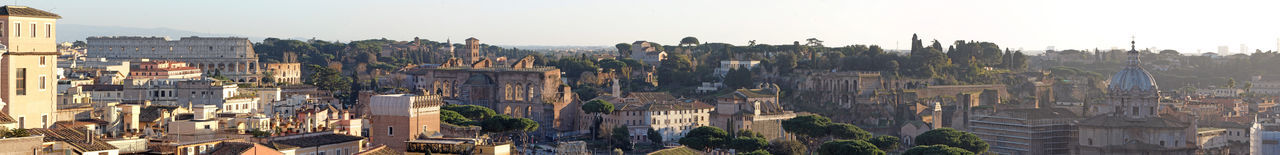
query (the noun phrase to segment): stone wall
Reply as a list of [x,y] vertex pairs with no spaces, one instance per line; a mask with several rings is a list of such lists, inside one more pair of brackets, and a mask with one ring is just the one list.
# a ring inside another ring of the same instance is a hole
[[36,154],[35,150],[41,147],[41,145],[43,142],[43,136],[27,136],[29,137],[5,138],[0,140],[0,149],[0,154]]

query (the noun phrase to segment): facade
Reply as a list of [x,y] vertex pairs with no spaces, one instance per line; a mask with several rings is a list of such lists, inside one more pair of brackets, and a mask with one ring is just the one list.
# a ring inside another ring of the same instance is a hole
[[[710,116],[715,107],[709,104],[690,99],[678,99],[665,92],[632,92],[627,97],[604,96],[595,99],[606,101],[614,104],[616,110],[602,121],[602,133],[606,133],[614,127],[620,126],[625,127],[629,130],[630,138],[633,143],[648,142],[648,130],[652,129],[662,134],[664,143],[673,144],[685,135],[689,131],[700,126],[710,126]],[[589,131],[591,121],[582,121],[579,127],[584,131]],[[594,115],[582,115],[581,120],[589,120],[594,119]]]
[[316,133],[309,133],[289,136],[275,137],[266,145],[275,149],[287,155],[315,155],[334,154],[339,155],[354,154],[358,152],[364,151],[367,142],[365,138],[361,137],[342,134],[337,134],[329,132],[318,132]]
[[[58,68],[64,69],[62,73],[67,74],[72,74],[93,71],[103,71],[120,73],[126,75],[131,71],[131,64],[129,61],[113,60],[108,60],[104,58],[79,58],[81,59],[65,60],[58,60]],[[62,75],[68,77],[77,77],[79,76]]]
[[238,85],[233,84],[211,79],[153,79],[151,80],[139,79],[128,81],[124,89],[123,100],[134,101],[150,101],[152,104],[172,106],[212,105],[216,106],[226,113],[247,113],[259,111],[260,96],[247,93],[241,93]]
[[711,125],[733,132],[744,130],[748,130],[762,134],[769,140],[795,138],[792,134],[786,132],[782,129],[781,122],[796,117],[796,114],[783,108],[782,104],[778,102],[778,94],[779,88],[775,85],[765,85],[758,89],[739,89],[731,93],[718,96],[716,99],[715,109],[711,116]]
[[201,69],[188,66],[186,63],[173,61],[150,61],[148,62],[142,62],[137,64],[137,67],[128,72],[128,79],[197,79],[202,77]]
[[410,82],[415,84],[417,89],[422,90],[427,94],[438,95],[446,102],[452,104],[465,104],[485,106],[494,110],[499,113],[515,117],[530,118],[543,126],[532,135],[547,136],[553,136],[561,131],[567,131],[574,130],[573,126],[578,110],[572,91],[561,79],[561,73],[559,69],[551,67],[533,66],[534,57],[525,57],[508,66],[496,66],[488,59],[482,59],[478,61],[464,64],[463,60],[451,59],[440,65],[425,65],[409,69],[404,72],[415,78],[409,78]]
[[[459,52],[453,56],[459,58],[468,62],[476,62],[483,58],[480,53],[480,44],[478,39],[472,37],[465,40],[465,46],[463,51],[457,51]],[[452,45],[450,45],[449,49],[452,49]]]
[[802,78],[797,80],[795,84],[804,96],[813,102],[826,103],[837,103],[843,108],[851,108],[857,104],[854,103],[867,104],[873,104],[871,99],[875,94],[875,90],[883,88],[880,73],[876,72],[858,71],[836,71],[814,70],[808,70],[799,72]]
[[1215,88],[1213,89],[1202,89],[1196,90],[1196,95],[1212,96],[1217,97],[1238,97],[1241,93],[1245,93],[1243,89],[1235,88]]
[[56,44],[56,21],[61,18],[59,15],[41,10],[22,6],[2,6],[0,17],[0,38],[0,44],[7,48],[0,59],[0,99],[7,104],[0,108],[0,112],[5,112],[18,121],[19,128],[42,128],[47,127],[55,121],[56,103],[56,90],[53,90],[57,80],[58,75],[55,71],[57,65],[55,61],[58,55]]
[[267,63],[266,66],[266,72],[269,72],[274,76],[270,77],[263,77],[266,78],[273,78],[276,83],[293,84],[297,84],[301,83],[301,68],[300,63]]
[[1072,123],[1080,117],[1065,108],[1038,108],[1036,109],[1021,109],[1001,110],[989,115],[979,115],[971,121],[970,130],[991,146],[989,152],[998,154],[1023,155],[1075,154],[1071,151],[1076,141],[1076,128]]
[[371,110],[369,135],[374,145],[385,145],[394,150],[403,151],[407,149],[405,142],[421,138],[434,137],[440,137],[440,109],[443,104],[439,95],[418,95],[396,94],[394,95],[378,95],[370,97],[370,106]]
[[246,38],[227,37],[223,38],[215,37],[184,37],[174,41],[163,37],[146,37],[116,36],[114,37],[90,37],[86,39],[88,44],[87,55],[91,57],[99,57],[111,59],[128,59],[133,60],[140,59],[167,60],[185,62],[192,66],[200,69],[204,75],[222,75],[233,81],[241,83],[256,83],[260,81],[261,65],[250,41]]
[[1255,120],[1249,129],[1248,135],[1250,147],[1248,153],[1253,155],[1270,154],[1275,154],[1280,153],[1280,131],[1276,131],[1276,127],[1273,121],[1271,126],[1267,126],[1255,118]]
[[1194,118],[1179,118],[1175,115],[1162,115],[1158,110],[1159,91],[1154,78],[1147,71],[1141,67],[1140,54],[1136,49],[1129,51],[1128,65],[1112,77],[1108,85],[1108,94],[1102,103],[1090,106],[1086,113],[1090,117],[1080,121],[1078,128],[1079,135],[1076,147],[1080,154],[1193,154],[1198,147],[1196,143],[1196,121],[1187,121]]
[[1277,79],[1276,76],[1263,76],[1254,76],[1250,82],[1253,85],[1249,91],[1252,93],[1272,95],[1280,95],[1280,79]]
[[726,74],[731,70],[736,69],[753,69],[759,65],[760,61],[744,60],[725,60],[720,62],[720,66],[716,69],[714,74],[722,77]]

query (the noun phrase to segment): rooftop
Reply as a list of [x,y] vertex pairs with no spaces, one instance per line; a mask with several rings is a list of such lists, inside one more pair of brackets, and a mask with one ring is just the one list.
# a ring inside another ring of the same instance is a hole
[[271,141],[269,146],[290,146],[303,148],[320,146],[341,143],[363,140],[365,138],[355,136],[324,132],[326,133],[313,133],[293,136],[279,137]]
[[58,141],[63,142],[82,152],[113,150],[119,149],[97,138],[90,139],[86,134],[75,129],[66,128],[48,129],[38,128],[40,129],[31,129],[32,132],[44,135],[44,141]]
[[25,17],[30,17],[49,18],[60,19],[61,17],[60,15],[37,9],[24,6],[7,5],[5,6],[0,6],[0,15],[12,16]]

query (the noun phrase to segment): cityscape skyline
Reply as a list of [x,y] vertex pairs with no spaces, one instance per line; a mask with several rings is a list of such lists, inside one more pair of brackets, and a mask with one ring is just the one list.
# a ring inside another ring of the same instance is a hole
[[[1218,46],[1229,45],[1235,53],[1238,43],[1266,51],[1280,46],[1280,29],[1267,28],[1278,21],[1266,21],[1266,6],[1275,6],[1276,2],[1251,1],[1179,2],[1134,1],[1113,2],[1103,1],[1042,2],[1008,1],[959,2],[949,1],[838,1],[742,2],[700,1],[686,2],[658,1],[638,3],[584,1],[565,1],[554,3],[518,1],[473,2],[447,1],[378,1],[367,3],[348,3],[337,1],[241,1],[233,3],[215,2],[135,1],[73,1],[8,1],[8,3],[49,9],[65,16],[64,23],[69,24],[147,28],[168,28],[208,33],[221,33],[253,37],[314,38],[325,40],[358,40],[378,38],[401,40],[416,37],[433,40],[458,39],[469,37],[494,38],[486,42],[497,45],[534,45],[609,46],[616,43],[643,40],[672,44],[686,36],[698,37],[704,41],[744,44],[751,40],[764,44],[786,44],[811,38],[825,40],[828,46],[859,44],[874,44],[890,49],[908,49],[908,35],[917,34],[927,41],[934,39],[947,44],[956,40],[971,40],[997,42],[1008,48],[1036,51],[1052,47],[1059,49],[1125,48],[1132,36],[1136,36],[1139,46],[1178,50],[1183,53],[1216,52]],[[334,19],[363,19],[368,21],[336,23]],[[119,8],[142,9],[134,11],[110,11]]]

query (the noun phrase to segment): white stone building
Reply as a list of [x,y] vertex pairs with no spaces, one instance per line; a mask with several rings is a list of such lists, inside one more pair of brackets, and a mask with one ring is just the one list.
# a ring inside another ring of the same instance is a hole
[[260,81],[260,74],[263,69],[254,50],[251,43],[247,38],[227,37],[184,37],[177,40],[170,40],[166,37],[111,36],[113,37],[90,37],[86,39],[88,44],[87,53],[88,57],[101,57],[111,59],[123,59],[130,60],[147,59],[181,61],[201,69],[205,75],[211,76],[219,74],[239,83],[256,83]]

